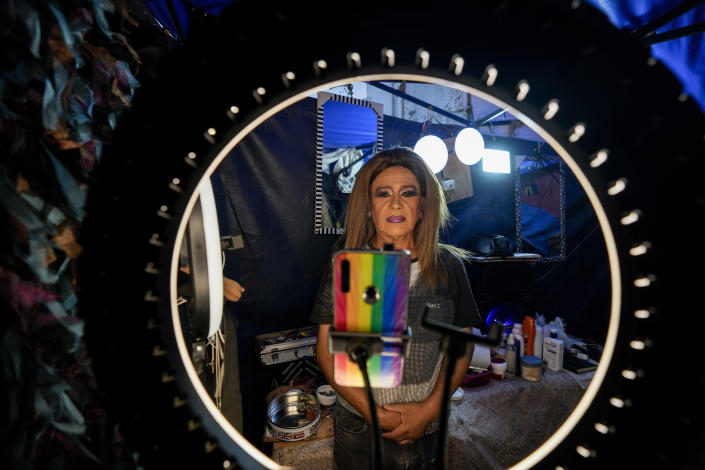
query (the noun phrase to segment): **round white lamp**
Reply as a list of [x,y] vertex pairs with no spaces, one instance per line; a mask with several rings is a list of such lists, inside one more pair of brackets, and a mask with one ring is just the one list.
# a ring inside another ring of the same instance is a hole
[[461,130],[456,137],[454,148],[456,155],[461,162],[467,165],[472,165],[478,163],[482,158],[484,151],[484,140],[480,132],[473,128],[468,127]]
[[440,172],[446,165],[448,158],[448,150],[446,145],[439,137],[431,135],[426,135],[417,141],[414,148],[414,152],[421,156],[426,163],[427,163],[434,174]]

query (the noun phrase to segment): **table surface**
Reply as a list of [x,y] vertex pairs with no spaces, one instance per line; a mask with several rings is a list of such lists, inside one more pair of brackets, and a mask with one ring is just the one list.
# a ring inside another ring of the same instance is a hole
[[[574,409],[594,375],[594,371],[577,374],[562,370],[558,372],[544,369],[540,382],[530,382],[518,377],[510,377],[500,381],[492,379],[488,384],[472,388],[462,387],[465,393],[462,400],[452,400],[449,427],[449,468],[502,469],[515,464],[530,454],[551,436]],[[336,470],[333,458],[333,438],[326,429],[332,430],[332,417],[326,417],[322,423],[323,435],[303,441],[274,443],[272,457],[280,465],[313,470]]]
[[449,427],[449,468],[478,468],[497,469],[506,468],[517,463],[530,454],[550,437],[572,412],[592,379],[594,371],[576,375],[567,371],[556,372],[545,369],[540,382],[530,382],[520,378],[510,378],[500,381],[491,380],[488,385],[470,389],[464,388],[466,392],[462,402],[452,405]]

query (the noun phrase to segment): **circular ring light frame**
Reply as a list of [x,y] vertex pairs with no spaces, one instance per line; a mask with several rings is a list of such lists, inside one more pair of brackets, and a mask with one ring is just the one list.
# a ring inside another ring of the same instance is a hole
[[[591,404],[603,382],[614,351],[620,319],[622,291],[620,266],[617,247],[607,215],[595,189],[581,168],[566,148],[540,125],[509,104],[484,91],[451,81],[424,75],[387,73],[370,75],[356,75],[353,80],[337,80],[297,93],[265,111],[225,143],[205,171],[199,184],[206,184],[218,166],[246,136],[264,122],[289,106],[313,93],[344,85],[351,82],[384,81],[405,81],[424,82],[458,89],[508,111],[539,135],[557,152],[576,177],[585,192],[596,215],[605,243],[610,271],[611,298],[609,326],[602,355],[593,378],[573,412],[548,440],[531,454],[512,468],[521,469],[529,468],[539,462],[559,444],[572,430]],[[198,198],[199,190],[190,196],[176,236],[170,272],[171,318],[181,359],[197,393],[213,417],[233,441],[253,454],[261,464],[270,468],[269,459],[240,435],[218,410],[198,377],[185,342],[177,302],[177,280],[179,249],[184,239],[188,217]]]
[[[670,197],[685,203],[661,212],[647,194],[652,181],[633,169],[630,152],[638,152],[645,171],[656,169],[653,161],[666,147],[653,137],[654,130],[668,130],[679,167],[675,171],[695,168],[694,159],[704,147],[703,137],[670,126],[667,116],[687,117],[703,130],[703,115],[681,91],[675,77],[593,9],[579,2],[535,4],[507,1],[497,5],[473,5],[478,31],[483,29],[482,18],[493,17],[514,30],[528,21],[538,25],[531,47],[507,41],[513,46],[449,48],[440,25],[444,15],[424,10],[415,13],[427,21],[428,31],[418,31],[408,19],[386,25],[386,40],[327,29],[332,39],[323,43],[291,35],[292,28],[316,29],[310,13],[297,11],[295,6],[247,6],[251,9],[227,11],[218,34],[221,39],[242,28],[236,47],[252,64],[252,74],[233,79],[233,66],[208,64],[201,42],[183,52],[189,63],[214,68],[212,91],[202,79],[197,96],[187,96],[191,81],[204,71],[195,66],[188,76],[156,83],[135,105],[142,112],[122,119],[113,149],[106,149],[99,175],[102,184],[92,188],[83,233],[85,250],[79,275],[82,310],[86,319],[86,341],[95,359],[97,376],[125,427],[126,440],[138,449],[142,465],[183,464],[190,460],[212,468],[278,468],[237,432],[209,399],[187,354],[175,303],[177,260],[187,218],[194,204],[199,185],[247,134],[274,114],[314,91],[363,80],[416,80],[457,88],[509,110],[557,151],[582,185],[596,214],[607,249],[612,293],[609,329],[596,374],[573,413],[541,447],[515,466],[522,469],[538,464],[552,468],[599,463],[616,429],[627,428],[624,411],[640,406],[640,385],[652,374],[645,359],[661,331],[651,323],[664,300],[653,294],[656,284],[686,289],[663,274],[672,271],[652,255],[666,239],[662,221],[702,213],[701,195],[691,193]],[[634,108],[641,121],[632,139],[621,139],[610,131],[634,117],[620,108],[611,109],[608,123],[603,108],[610,101]],[[259,38],[264,15],[281,30],[281,53],[253,45],[252,38]],[[566,62],[542,55],[541,38],[560,48],[563,35],[572,41]],[[585,58],[605,53],[609,74],[580,67]],[[400,12],[378,5],[366,21],[382,23]],[[541,68],[552,65],[568,75],[561,81]],[[183,55],[169,64],[172,75],[182,72]],[[658,112],[641,103],[647,95],[659,105]],[[186,104],[175,102],[174,96],[185,96]],[[685,177],[696,178],[697,172],[686,171]],[[584,38],[591,30],[599,38]],[[123,287],[125,275],[133,282]]]

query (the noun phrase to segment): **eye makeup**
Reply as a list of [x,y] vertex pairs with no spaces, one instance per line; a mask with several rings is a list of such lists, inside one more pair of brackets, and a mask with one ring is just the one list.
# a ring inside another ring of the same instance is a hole
[[[417,189],[413,186],[407,186],[402,188],[400,194],[404,197],[416,197],[419,193]],[[387,187],[381,187],[376,189],[375,193],[375,197],[381,198],[385,197],[389,197],[393,194],[391,188]]]

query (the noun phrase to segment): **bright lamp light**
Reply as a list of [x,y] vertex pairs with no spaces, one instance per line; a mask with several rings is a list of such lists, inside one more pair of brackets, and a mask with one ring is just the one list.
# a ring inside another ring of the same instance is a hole
[[473,128],[468,127],[461,130],[456,137],[454,147],[455,152],[459,160],[466,165],[473,165],[479,162],[483,156],[484,148],[484,140],[480,132]]
[[434,174],[440,172],[446,165],[448,158],[448,150],[446,145],[439,137],[431,135],[426,135],[417,141],[414,150],[429,166]]
[[510,155],[508,151],[495,149],[484,149],[483,162],[482,170],[486,172],[503,173],[507,174],[511,173]]

